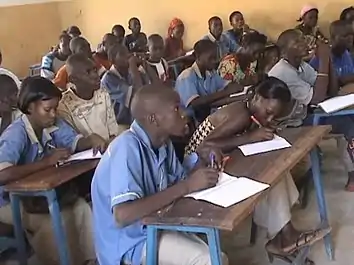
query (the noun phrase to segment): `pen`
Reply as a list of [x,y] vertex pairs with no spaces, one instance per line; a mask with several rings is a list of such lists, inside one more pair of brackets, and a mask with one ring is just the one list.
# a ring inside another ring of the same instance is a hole
[[56,149],[57,148],[53,145],[49,143],[48,142],[47,146],[52,149]]
[[251,118],[251,120],[259,126],[260,129],[262,126],[260,122],[252,115]]
[[211,162],[210,160],[211,164],[211,168],[214,168],[215,161],[215,157],[214,153],[210,153],[210,158]]
[[227,156],[222,159],[221,172],[223,172],[225,168],[227,162],[230,158],[231,157]]

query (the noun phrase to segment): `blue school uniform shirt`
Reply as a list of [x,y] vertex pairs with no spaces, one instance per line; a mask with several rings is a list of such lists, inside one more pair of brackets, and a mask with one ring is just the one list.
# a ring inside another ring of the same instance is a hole
[[[354,64],[353,59],[350,53],[346,50],[342,55],[338,57],[333,55],[331,56],[333,65],[336,71],[338,77],[354,74]],[[318,70],[319,66],[319,60],[317,56],[313,58],[312,58],[310,62],[310,64],[314,69]]]
[[[146,230],[140,221],[138,221],[125,227],[119,227],[115,220],[113,212],[114,207],[125,202],[139,199],[159,192],[174,184],[185,177],[186,169],[182,166],[177,158],[171,141],[162,146],[156,151],[152,146],[149,137],[142,127],[135,120],[131,126],[130,130],[125,131],[111,143],[99,163],[95,172],[91,186],[91,191],[93,207],[93,214],[95,249],[99,264],[104,265],[115,265],[119,264],[123,261],[128,264],[136,265],[140,265],[141,261],[143,248],[146,242]],[[196,161],[195,153],[187,162],[191,168]]]
[[240,40],[242,36],[242,34],[240,35],[235,34],[235,33],[233,29],[232,29],[225,31],[223,34],[232,41],[237,48],[237,49],[240,48],[241,44],[241,41]]
[[[22,165],[34,162],[39,160],[49,153],[50,149],[51,149],[49,145],[59,148],[68,148],[75,152],[78,140],[84,136],[76,133],[77,132],[64,121],[60,119],[57,120],[54,126],[43,130],[42,140],[39,141],[26,115],[21,115],[18,119],[13,122],[3,133],[0,137],[0,170],[2,170],[13,165]],[[3,200],[0,204],[0,207],[5,205],[9,202]],[[3,188],[0,191],[0,198],[3,198]]]
[[224,34],[221,35],[219,40],[216,40],[214,36],[209,32],[206,36],[203,37],[203,39],[207,39],[212,41],[212,42],[216,43],[217,47],[217,58],[218,62],[225,56],[232,53],[236,52],[239,47],[236,42],[232,41],[229,37]]
[[[116,117],[118,124],[130,125],[133,120],[131,115],[130,108],[130,103],[132,98],[134,94],[133,85],[133,79],[130,73],[129,73],[127,78],[125,78],[112,66],[109,71],[104,74],[101,80],[101,86],[108,91],[113,105]],[[141,72],[141,76],[144,84],[148,84],[149,81],[145,73]]]
[[220,77],[216,71],[207,71],[206,75],[204,80],[198,66],[195,62],[191,67],[184,70],[178,77],[176,81],[175,87],[181,99],[182,104],[186,108],[186,112],[189,117],[194,117],[194,112],[190,104],[195,98],[202,96],[206,96],[222,90],[231,82]]

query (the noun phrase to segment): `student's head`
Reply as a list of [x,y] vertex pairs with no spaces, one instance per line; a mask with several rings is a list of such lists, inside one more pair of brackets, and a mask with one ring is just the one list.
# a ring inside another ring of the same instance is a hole
[[146,127],[155,134],[162,137],[177,136],[184,136],[188,132],[188,128],[186,116],[181,108],[181,104],[179,96],[172,88],[160,83],[151,84],[141,88],[133,97],[131,105],[132,116],[142,125]]
[[129,29],[133,32],[131,33],[136,34],[140,33],[141,29],[141,24],[139,19],[135,17],[132,18],[131,17],[128,23],[129,27]]
[[350,22],[343,20],[339,20],[332,22],[330,25],[330,34],[331,38],[332,50],[333,50],[338,53],[343,53],[347,49],[352,47],[353,43],[353,36]]
[[203,67],[207,70],[213,70],[215,67],[216,62],[217,64],[217,48],[216,44],[208,39],[202,39],[204,40],[199,40],[194,46],[194,53],[196,57],[196,61],[199,67]]
[[6,75],[0,75],[0,103],[1,107],[0,108],[1,110],[5,109],[9,109],[10,110],[16,108],[17,102],[18,87],[17,86],[15,82],[10,76]]
[[263,53],[263,57],[265,68],[264,70],[266,73],[279,61],[280,57],[280,53],[279,49],[276,45],[273,45],[266,47]]
[[222,21],[220,17],[214,16],[209,19],[208,24],[210,33],[217,39],[219,39],[223,31],[223,26]]
[[171,37],[178,39],[182,39],[182,38],[184,34],[185,26],[184,28],[184,23],[178,18],[173,18],[169,25],[168,32],[168,36]]
[[264,35],[255,31],[248,33],[243,37],[242,45],[245,52],[250,58],[252,62],[253,61],[258,60],[261,54],[264,50],[267,42],[267,37]]
[[230,14],[229,19],[230,24],[234,30],[240,30],[244,28],[245,23],[243,15],[240,11],[235,11]]
[[121,25],[114,25],[112,29],[112,32],[111,33],[115,35],[118,39],[119,43],[120,42],[124,39],[125,35],[125,30],[123,26]]
[[354,7],[352,6],[347,8],[346,8],[341,12],[340,16],[340,20],[346,20],[352,22],[354,21]]
[[304,36],[299,30],[293,29],[288,29],[280,34],[277,41],[277,45],[279,48],[281,53],[281,57],[288,59],[292,61],[296,64],[300,66],[301,63],[304,57],[308,55],[309,51],[309,48],[305,40]]
[[62,55],[69,56],[71,53],[70,46],[69,46],[71,39],[70,35],[64,32],[59,36],[59,41],[58,50]]
[[67,33],[73,38],[81,36],[82,33],[81,32],[79,28],[80,27],[78,27],[74,25],[72,26],[71,26],[67,29]]
[[56,117],[56,113],[58,105],[62,95],[60,90],[49,80],[45,78],[38,76],[28,77],[22,82],[18,102],[18,106],[21,112],[28,115],[30,117],[30,121],[40,128],[46,128],[54,125]]
[[107,53],[109,48],[112,46],[113,46],[118,43],[118,39],[115,35],[111,33],[106,33],[108,34],[105,34],[102,40],[102,44],[103,50],[106,54]]
[[117,44],[113,46],[108,50],[108,60],[114,65],[116,69],[123,69],[127,70],[129,67],[129,52],[126,46],[125,45]]
[[100,79],[94,61],[89,58],[83,54],[77,53],[79,54],[74,54],[69,57],[66,63],[66,67],[68,75],[69,82],[75,85],[76,89],[80,92],[79,90],[85,90],[85,94],[92,94],[93,96],[94,91],[100,88]]
[[269,125],[273,120],[275,118],[279,117],[283,110],[291,101],[291,94],[289,89],[287,85],[282,81],[274,77],[267,77],[266,79],[254,87],[255,92],[254,96],[251,101],[250,107],[251,111],[258,121],[264,126]]
[[85,55],[89,58],[93,57],[92,56],[92,52],[91,47],[89,43],[85,38],[81,37],[74,37],[76,38],[72,38],[70,42],[70,49],[72,53],[72,54],[76,54],[80,53]]
[[318,15],[319,13],[318,8],[312,5],[305,5],[301,10],[300,14],[300,18],[299,21],[301,21],[304,25],[308,27],[313,28],[317,25],[318,19]]
[[154,60],[159,60],[163,57],[164,51],[164,41],[162,37],[160,35],[156,34],[153,34],[149,36],[148,41],[148,47],[150,55],[150,58]]

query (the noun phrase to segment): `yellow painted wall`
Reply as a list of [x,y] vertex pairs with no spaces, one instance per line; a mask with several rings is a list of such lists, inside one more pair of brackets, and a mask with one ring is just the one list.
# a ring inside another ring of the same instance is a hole
[[[244,13],[247,23],[252,27],[264,32],[274,38],[284,29],[295,26],[301,7],[310,1],[302,0],[246,0],[242,1],[222,0],[181,0],[177,1],[155,0],[72,0],[71,2],[59,3],[59,11],[62,22],[62,27],[66,27],[71,24],[77,24],[82,30],[87,38],[95,45],[97,44],[105,32],[109,32],[113,24],[119,23],[123,25],[127,28],[128,19],[133,16],[137,16],[141,19],[143,31],[149,34],[156,32],[165,36],[169,21],[176,16],[182,19],[186,25],[185,44],[190,47],[197,40],[207,32],[207,21],[211,16],[216,15],[222,17],[224,23],[224,27],[228,27],[228,15],[235,10],[240,10]],[[318,6],[320,10],[320,23],[325,33],[329,22],[339,17],[340,11],[344,8],[353,4],[353,0],[313,0]]]
[[25,77],[28,73],[28,66],[40,62],[42,55],[48,52],[49,48],[56,43],[61,29],[61,23],[57,3],[50,3],[0,7],[0,49],[3,55],[3,66],[12,70],[20,77]]

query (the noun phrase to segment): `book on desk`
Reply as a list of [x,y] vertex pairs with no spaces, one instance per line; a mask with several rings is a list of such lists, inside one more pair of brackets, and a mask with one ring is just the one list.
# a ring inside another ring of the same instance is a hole
[[341,96],[337,96],[326,100],[318,104],[319,108],[320,106],[322,110],[329,114],[346,108],[350,106],[354,105],[354,94],[349,94],[347,95]]

